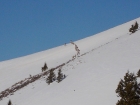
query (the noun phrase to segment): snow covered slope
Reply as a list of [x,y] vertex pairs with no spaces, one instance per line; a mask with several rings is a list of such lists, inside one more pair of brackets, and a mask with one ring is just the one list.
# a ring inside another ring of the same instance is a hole
[[[45,83],[45,78],[42,78],[27,86],[14,93],[14,95],[4,98],[0,101],[0,105],[6,105],[9,99],[13,100],[12,101],[13,105],[73,105],[111,105],[116,104],[118,98],[116,95],[115,90],[120,80],[128,70],[132,72],[137,72],[140,67],[140,30],[130,36],[128,30],[135,21],[140,22],[140,17],[134,20],[121,25],[100,33],[84,39],[74,42],[79,47],[81,55],[87,53],[62,67],[62,72],[68,76],[60,83],[55,82],[49,85]],[[49,69],[57,66],[61,64],[66,62],[72,58],[72,56],[76,54],[75,48],[73,44],[67,44],[66,46],[64,45],[45,51],[44,51],[23,57],[14,59],[7,61],[0,62],[0,91],[2,91],[23,79],[29,77],[29,75],[33,75],[41,73],[41,68],[44,64],[46,62],[49,68]]]

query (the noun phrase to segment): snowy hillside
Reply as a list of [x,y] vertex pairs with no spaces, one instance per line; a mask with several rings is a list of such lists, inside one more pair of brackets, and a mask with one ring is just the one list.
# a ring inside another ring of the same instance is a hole
[[[0,101],[0,105],[7,105],[9,99],[12,101],[13,105],[112,105],[116,104],[117,100],[119,99],[115,91],[120,80],[128,70],[136,73],[140,68],[140,32],[139,30],[133,34],[129,35],[128,29],[130,28],[132,24],[136,21],[140,24],[140,18],[131,21],[108,30],[84,39],[74,42],[80,50],[80,55],[83,55],[70,62],[62,67],[62,71],[67,77],[63,81],[59,83],[55,82],[49,85],[46,82],[45,76],[21,89],[17,91],[12,95],[9,95]],[[75,47],[73,44],[69,43],[70,44],[60,46],[55,48],[44,51],[23,57],[18,58],[6,61],[0,62],[0,92],[5,90],[5,89],[9,88],[14,84],[29,77],[31,75],[35,75],[41,73],[41,68],[46,61],[49,69],[50,69],[67,62],[76,54]],[[56,75],[59,70],[55,70]]]

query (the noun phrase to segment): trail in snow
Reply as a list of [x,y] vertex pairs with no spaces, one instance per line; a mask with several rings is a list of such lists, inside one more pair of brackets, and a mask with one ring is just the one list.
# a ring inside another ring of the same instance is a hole
[[[49,85],[45,84],[45,78],[40,78],[28,85],[18,91],[15,92],[14,95],[3,98],[0,102],[3,105],[7,104],[8,100],[11,99],[13,104],[20,105],[39,105],[37,104],[44,105],[48,104],[51,105],[66,105],[64,104],[71,105],[103,105],[103,104],[107,105],[111,105],[116,103],[118,98],[115,93],[115,89],[119,81],[123,77],[127,70],[136,72],[140,67],[139,63],[140,61],[140,47],[139,49],[140,42],[139,31],[131,35],[127,34],[129,26],[134,22],[132,21],[120,26],[116,27],[92,37],[83,39],[75,42],[78,46],[81,52],[81,56],[78,57],[71,62],[70,60],[75,53],[74,46],[69,45],[60,47],[46,52],[46,51],[21,58],[5,62],[0,63],[0,71],[2,72],[0,75],[0,82],[2,85],[2,89],[0,86],[0,90],[4,89],[4,87],[10,86],[14,83],[21,80],[26,77],[30,74],[35,76],[35,74],[39,74],[41,72],[40,68],[45,61],[49,65],[50,69],[66,62],[62,69],[67,78],[59,84],[55,82]],[[9,77],[9,75],[15,76],[15,78]],[[11,74],[7,75],[5,74],[11,72]],[[58,49],[59,55],[57,52]]]
[[[20,81],[16,83],[9,88],[5,89],[4,91],[0,92],[0,100],[4,99],[2,98],[9,96],[7,95],[12,95],[13,93],[26,86],[30,83],[34,82],[40,78],[41,77],[48,74],[50,70],[47,70],[49,71],[47,71],[43,73],[37,74],[31,77],[28,77],[23,80]],[[127,37],[125,36],[129,34],[126,34],[122,36],[117,38],[116,39],[106,43],[105,44],[93,49],[92,50],[80,55],[77,55],[77,57],[80,57],[89,53],[92,51],[97,50],[97,49],[102,47],[120,38],[124,36]],[[52,69],[51,70],[55,70],[59,68],[60,67],[64,66],[64,65],[69,63],[75,59],[75,58],[70,59],[72,60],[67,61],[67,62],[60,65]],[[72,66],[71,64],[72,68],[73,70],[74,68],[73,64]],[[83,63],[79,60],[80,61],[76,63]],[[73,45],[75,45],[74,43]]]

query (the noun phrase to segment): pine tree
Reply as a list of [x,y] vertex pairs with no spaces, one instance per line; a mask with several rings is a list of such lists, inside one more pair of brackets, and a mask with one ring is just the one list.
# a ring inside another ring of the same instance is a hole
[[136,80],[137,80],[136,76],[132,73],[129,73],[129,70],[124,77],[124,80],[120,79],[122,80],[120,81],[116,90],[116,93],[118,93],[118,96],[122,98],[119,100],[118,101],[116,105],[140,105],[139,89],[138,85]]
[[59,70],[57,80],[58,83],[62,81],[64,78],[64,76],[60,68]]
[[9,100],[8,105],[12,105],[11,100]]
[[46,69],[48,69],[47,64],[45,62],[44,67]]
[[130,27],[129,32],[135,33],[137,30],[139,26],[137,22],[136,21],[135,25],[131,25],[131,29]]
[[45,63],[43,68],[42,66],[42,72],[46,70],[47,68],[48,70],[47,64]]
[[138,23],[136,22],[134,26],[134,30],[138,29]]
[[47,83],[49,84],[53,82],[54,80],[55,82],[56,77],[53,71],[54,70],[50,70],[50,72],[48,78],[46,80]]
[[140,68],[139,71],[137,73],[137,77],[140,77]]

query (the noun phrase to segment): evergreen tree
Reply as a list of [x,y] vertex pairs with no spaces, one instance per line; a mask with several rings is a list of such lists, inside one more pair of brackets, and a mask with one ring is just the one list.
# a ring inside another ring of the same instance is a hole
[[46,69],[48,69],[47,64],[45,62],[44,67]]
[[140,77],[140,68],[139,71],[137,73],[137,77]]
[[136,80],[137,80],[136,76],[132,73],[129,73],[129,70],[124,77],[124,80],[120,79],[122,80],[120,81],[116,90],[116,92],[121,99],[119,100],[118,101],[116,105],[140,105],[140,101],[139,92],[140,89],[139,88]]
[[136,21],[135,25],[131,25],[131,29],[130,27],[129,32],[135,33],[137,30],[139,26],[137,22]]
[[48,70],[47,64],[45,63],[43,68],[42,66],[42,72],[46,70],[47,68]]
[[62,81],[64,78],[64,76],[60,68],[59,70],[57,80],[58,83]]
[[135,31],[137,28],[138,30],[138,23],[136,22],[134,26]]
[[11,100],[9,100],[8,105],[12,105]]
[[54,70],[50,70],[50,72],[48,78],[46,80],[47,83],[49,84],[53,82],[54,80],[55,82],[56,77],[53,71]]

